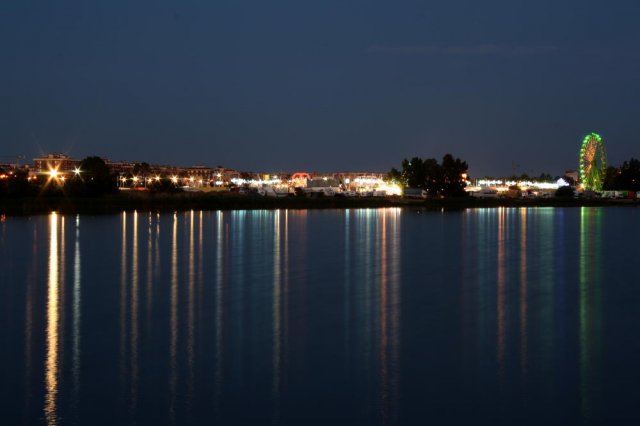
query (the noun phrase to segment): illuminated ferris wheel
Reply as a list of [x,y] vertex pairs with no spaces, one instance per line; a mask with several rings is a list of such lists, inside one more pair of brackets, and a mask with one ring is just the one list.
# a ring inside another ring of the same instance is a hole
[[581,145],[579,162],[580,172],[580,180],[584,188],[588,190],[601,191],[606,171],[606,152],[603,140],[597,133],[590,133],[584,137]]

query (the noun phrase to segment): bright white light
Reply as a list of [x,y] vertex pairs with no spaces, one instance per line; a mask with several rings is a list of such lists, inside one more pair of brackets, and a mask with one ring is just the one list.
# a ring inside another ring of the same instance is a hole
[[386,192],[387,195],[398,195],[398,196],[402,195],[402,189],[399,185],[395,184],[381,184],[377,189],[378,191],[382,191]]
[[381,185],[385,183],[382,179],[370,177],[359,177],[354,179],[354,183],[362,185],[362,184],[369,185]]
[[517,186],[522,189],[534,188],[539,189],[558,189],[558,183],[547,182],[527,181],[513,181],[491,180],[479,179],[476,184],[480,187],[488,187],[496,189],[500,191],[508,190],[508,186]]
[[81,172],[81,169],[77,167],[75,168],[74,169],[74,174],[77,176],[79,176]]
[[540,189],[558,189],[558,184],[556,183],[538,183],[531,186]]

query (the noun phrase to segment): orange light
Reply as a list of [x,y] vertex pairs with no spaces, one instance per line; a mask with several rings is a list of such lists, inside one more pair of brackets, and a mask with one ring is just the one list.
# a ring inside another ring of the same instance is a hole
[[58,178],[59,173],[57,168],[53,168],[48,171],[49,176],[54,179]]

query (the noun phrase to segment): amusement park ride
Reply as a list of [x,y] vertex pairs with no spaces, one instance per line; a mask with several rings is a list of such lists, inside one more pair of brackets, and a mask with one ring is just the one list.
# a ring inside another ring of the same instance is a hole
[[598,192],[602,191],[607,166],[606,161],[606,150],[601,136],[595,133],[590,133],[584,137],[581,145],[579,157],[579,163],[580,181],[584,189]]

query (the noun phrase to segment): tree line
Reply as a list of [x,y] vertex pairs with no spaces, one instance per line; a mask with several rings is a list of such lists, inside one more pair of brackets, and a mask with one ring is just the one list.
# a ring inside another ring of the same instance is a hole
[[633,158],[624,162],[621,166],[616,168],[611,166],[606,169],[603,185],[604,190],[640,191],[640,160]]
[[459,158],[455,158],[450,154],[446,154],[440,163],[435,158],[427,158],[423,159],[418,157],[403,160],[401,166],[401,171],[393,167],[387,175],[388,179],[401,185],[408,188],[419,188],[427,191],[428,196],[433,197],[459,197],[467,195],[464,189],[468,178],[468,164]]

